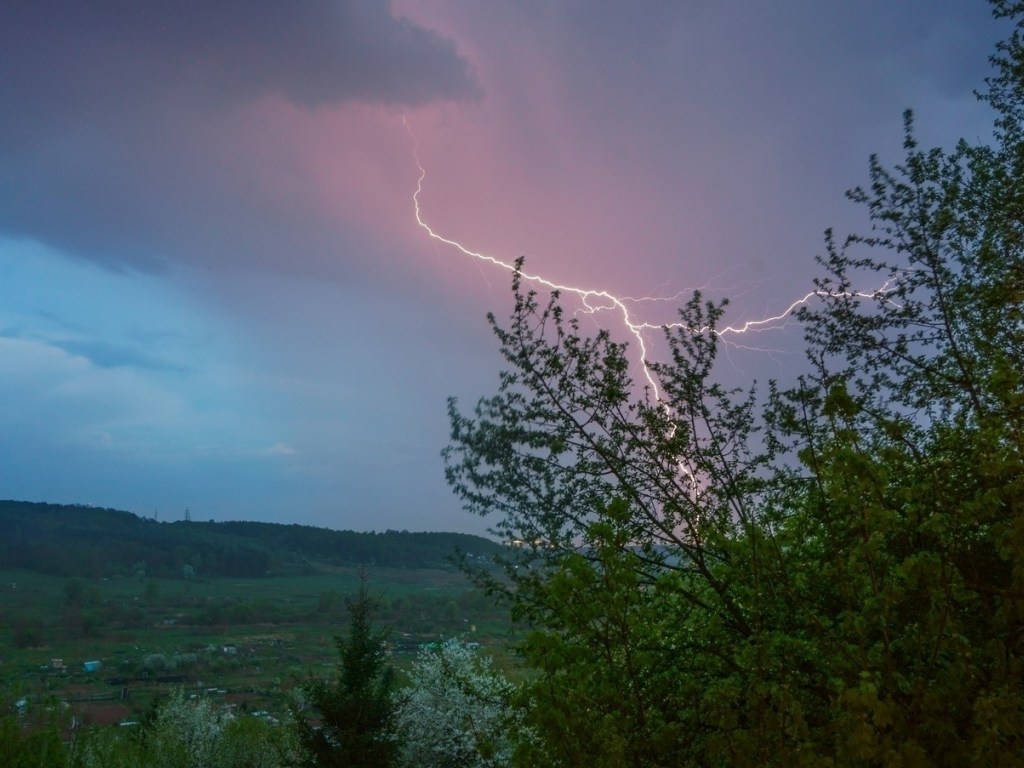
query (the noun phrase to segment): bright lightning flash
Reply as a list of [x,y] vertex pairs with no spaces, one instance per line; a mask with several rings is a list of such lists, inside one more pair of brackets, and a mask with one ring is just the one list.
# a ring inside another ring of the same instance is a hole
[[[616,311],[620,317],[623,325],[637,342],[644,376],[656,400],[660,401],[660,389],[648,362],[645,331],[664,329],[684,329],[696,334],[706,332],[708,328],[690,328],[679,322],[656,324],[637,320],[629,307],[634,304],[673,301],[682,295],[636,297],[618,296],[607,290],[594,289],[556,282],[539,274],[520,271],[521,278],[550,290],[576,296],[582,304],[585,312],[592,314],[602,311]],[[403,116],[403,122],[413,142],[413,155],[419,174],[413,200],[416,223],[434,240],[451,247],[467,256],[511,272],[516,270],[515,264],[491,255],[473,250],[458,241],[438,233],[424,220],[419,202],[427,174],[418,154],[418,140]],[[792,302],[778,314],[715,330],[715,334],[724,341],[739,335],[779,329],[798,308],[823,295],[822,291],[811,291]],[[880,288],[873,291],[850,293],[850,297],[873,298],[884,297],[891,292],[894,280],[889,280]]]

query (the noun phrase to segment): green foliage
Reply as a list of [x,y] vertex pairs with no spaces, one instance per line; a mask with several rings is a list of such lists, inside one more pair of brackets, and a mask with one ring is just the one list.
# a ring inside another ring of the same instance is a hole
[[67,761],[67,751],[61,739],[60,732],[55,723],[24,723],[12,716],[0,717],[0,764],[6,768],[64,768]]
[[76,735],[71,765],[78,768],[276,768],[294,759],[293,733],[289,729],[246,715],[231,715],[208,699],[187,697],[180,689],[156,706],[141,729],[95,728],[81,731]]
[[372,617],[374,605],[364,580],[355,599],[349,601],[350,624],[347,638],[336,637],[339,661],[335,680],[310,679],[302,686],[303,693],[320,721],[315,722],[295,711],[297,733],[302,752],[302,764],[310,766],[346,766],[352,768],[386,768],[393,764],[396,748],[393,736],[396,706],[393,696],[393,671],[387,663],[387,631],[373,627]]
[[239,716],[230,720],[225,724],[217,751],[218,765],[224,768],[276,768],[292,763],[296,758],[298,746],[295,741],[294,731],[280,725],[250,716]]
[[[589,545],[587,553],[569,553],[559,559],[544,590],[534,593],[541,601],[531,606],[536,626],[520,647],[527,663],[541,673],[523,689],[531,733],[541,738],[524,742],[520,756],[532,764],[543,764],[552,758],[557,764],[601,766],[678,764],[685,754],[678,717],[685,712],[682,693],[673,677],[678,661],[675,650],[665,641],[669,618],[658,590],[641,586],[639,555],[629,549],[627,505],[616,499],[588,527]],[[568,716],[572,713],[586,713],[585,717]]]
[[74,742],[73,759],[69,764],[75,768],[139,768],[156,763],[151,759],[147,746],[137,733],[124,731],[124,728],[87,728],[77,734]]
[[16,649],[35,648],[44,645],[44,632],[42,622],[36,618],[20,616],[14,619],[12,627],[12,643]]
[[471,512],[494,516],[496,532],[521,544],[507,560],[504,579],[480,572],[476,578],[534,626],[522,650],[538,674],[526,691],[532,740],[519,753],[528,765],[1020,765],[1024,760],[1024,205],[1024,3],[996,2],[996,10],[1019,25],[997,52],[986,98],[996,111],[996,145],[921,150],[907,114],[903,162],[891,169],[872,157],[868,185],[849,193],[871,215],[872,231],[840,241],[828,232],[815,303],[800,310],[809,364],[797,380],[758,391],[728,389],[717,380],[718,323],[726,307],[693,297],[666,338],[670,362],[649,365],[660,388],[637,396],[626,348],[604,332],[589,338],[563,313],[556,295],[544,306],[514,278],[515,306],[507,329],[490,318],[507,365],[498,392],[466,416],[451,402],[452,443],[445,451],[448,480]]

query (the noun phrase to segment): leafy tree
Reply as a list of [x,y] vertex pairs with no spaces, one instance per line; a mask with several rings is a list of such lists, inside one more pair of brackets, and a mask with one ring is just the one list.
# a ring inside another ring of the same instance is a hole
[[12,768],[62,768],[66,765],[67,751],[61,739],[57,722],[24,724],[13,716],[0,717],[0,765]]
[[410,672],[410,686],[402,693],[397,713],[397,730],[400,742],[399,763],[410,768],[494,768],[511,764],[514,732],[521,726],[520,719],[510,704],[516,687],[491,668],[491,659],[453,639],[445,642],[438,648],[421,651]]
[[533,627],[520,647],[524,660],[539,673],[525,685],[527,719],[532,737],[521,744],[520,757],[530,764],[560,764],[596,766],[679,764],[685,756],[681,736],[687,701],[676,677],[682,660],[664,640],[666,630],[672,632],[675,615],[667,615],[664,595],[658,590],[644,588],[640,581],[638,555],[629,549],[629,510],[627,504],[615,499],[588,526],[589,547],[587,553],[565,553],[548,576],[543,590],[530,590]]
[[38,648],[45,644],[43,624],[39,619],[19,616],[14,619],[12,629],[12,643],[15,648]]
[[275,768],[292,759],[295,751],[291,731],[253,717],[235,717],[216,707],[210,700],[202,698],[190,699],[179,689],[167,699],[156,705],[150,717],[140,731],[104,727],[87,729],[78,733],[74,745],[72,765],[78,768],[133,768],[140,766],[152,768]]
[[906,117],[904,160],[891,170],[872,157],[868,185],[849,193],[871,215],[872,232],[840,240],[828,232],[815,303],[801,309],[808,363],[802,376],[766,389],[729,390],[717,377],[718,326],[726,307],[695,295],[666,334],[668,363],[646,363],[658,382],[658,394],[635,385],[626,348],[605,332],[587,337],[554,297],[543,305],[514,278],[515,305],[507,328],[490,319],[507,365],[496,396],[482,400],[469,417],[451,402],[452,442],[445,453],[448,479],[470,511],[495,516],[495,531],[519,543],[506,558],[504,579],[478,573],[476,578],[535,626],[523,649],[538,671],[528,712],[536,743],[520,752],[527,765],[1020,765],[1024,759],[1024,220],[1024,2],[994,2],[995,11],[1017,27],[998,48],[985,97],[997,114],[994,145],[922,150]]
[[296,759],[297,749],[293,731],[276,724],[251,716],[233,718],[226,722],[216,749],[217,765],[226,768],[277,768],[291,763]]
[[138,733],[130,732],[126,733],[124,729],[107,727],[95,727],[78,731],[74,740],[73,759],[69,764],[75,768],[136,768],[153,764],[144,739]]
[[321,721],[317,724],[296,711],[296,726],[302,754],[302,764],[310,766],[345,766],[351,768],[386,768],[393,764],[397,746],[393,737],[396,705],[393,695],[394,680],[392,668],[387,664],[387,631],[373,627],[372,617],[375,605],[363,579],[355,599],[349,600],[350,625],[347,638],[336,637],[339,659],[336,677],[333,681],[312,679],[303,684],[302,691]]

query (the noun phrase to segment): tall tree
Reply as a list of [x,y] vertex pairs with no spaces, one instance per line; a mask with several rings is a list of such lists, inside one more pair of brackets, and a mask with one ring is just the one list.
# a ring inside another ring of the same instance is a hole
[[339,660],[334,680],[310,679],[301,689],[320,722],[313,721],[296,712],[296,725],[303,756],[302,765],[320,768],[388,768],[393,764],[396,752],[394,726],[397,703],[393,696],[394,679],[393,670],[387,662],[387,630],[375,627],[372,621],[375,603],[363,578],[355,598],[348,601],[350,623],[347,637],[336,637]]
[[694,296],[667,335],[668,363],[646,363],[659,382],[658,399],[631,381],[628,350],[605,332],[589,337],[563,313],[556,294],[546,305],[514,279],[515,306],[507,328],[490,318],[507,364],[497,393],[466,416],[451,402],[452,442],[445,453],[448,479],[470,511],[495,516],[495,530],[520,544],[508,558],[505,578],[477,577],[536,627],[524,650],[538,670],[529,717],[539,741],[523,753],[530,764],[561,765],[1021,765],[1024,752],[1024,234],[1024,2],[994,2],[995,11],[1017,25],[999,47],[985,97],[997,113],[994,145],[921,150],[907,114],[903,162],[890,169],[872,157],[868,185],[849,194],[872,218],[870,234],[839,239],[828,232],[815,303],[802,310],[808,364],[802,377],[766,389],[728,390],[717,375],[718,324],[726,308]]

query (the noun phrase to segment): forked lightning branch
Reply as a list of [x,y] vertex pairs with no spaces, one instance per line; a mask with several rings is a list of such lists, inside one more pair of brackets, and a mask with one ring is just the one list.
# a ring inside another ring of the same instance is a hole
[[[520,270],[520,278],[545,289],[577,297],[586,313],[611,312],[617,314],[624,328],[637,342],[644,375],[655,399],[660,399],[660,390],[648,363],[648,347],[645,332],[662,329],[684,329],[696,333],[707,332],[707,328],[690,328],[677,321],[657,323],[638,320],[631,309],[633,305],[654,302],[667,303],[677,301],[681,295],[633,297],[619,296],[607,290],[589,288],[557,282],[543,275]],[[418,140],[404,116],[403,123],[413,143],[413,156],[419,173],[412,199],[416,222],[433,240],[451,248],[470,258],[487,263],[511,273],[516,270],[516,264],[493,255],[473,250],[461,242],[438,233],[423,217],[420,199],[424,189],[427,172],[420,158]],[[715,329],[715,334],[725,342],[744,334],[780,329],[798,308],[823,295],[821,291],[809,291],[777,314],[731,326]],[[848,295],[864,298],[876,298],[891,293],[893,280],[888,282],[874,291],[855,292]]]

